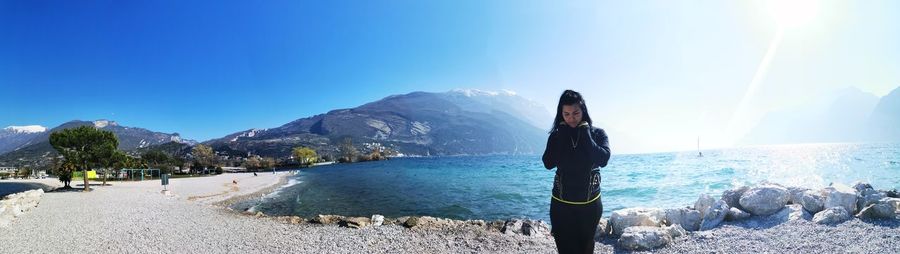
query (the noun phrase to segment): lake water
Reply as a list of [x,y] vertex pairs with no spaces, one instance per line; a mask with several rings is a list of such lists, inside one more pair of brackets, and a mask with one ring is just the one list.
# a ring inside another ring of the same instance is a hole
[[[386,161],[333,165],[304,169],[290,179],[290,183],[260,200],[243,202],[235,205],[236,209],[252,208],[270,215],[298,215],[304,217],[326,214],[368,217],[375,213],[390,217],[424,215],[460,219],[483,219],[488,220],[524,217],[549,221],[549,204],[554,171],[544,169],[539,156],[469,156],[461,157],[399,158]],[[900,144],[808,144],[758,147],[703,151],[704,157],[698,157],[696,152],[625,155],[613,155],[607,168],[601,168],[604,218],[615,210],[630,207],[650,207],[671,208],[691,205],[702,192],[717,196],[726,189],[766,181],[792,186],[822,188],[833,182],[849,185],[856,180],[868,181],[877,189],[900,189]]]

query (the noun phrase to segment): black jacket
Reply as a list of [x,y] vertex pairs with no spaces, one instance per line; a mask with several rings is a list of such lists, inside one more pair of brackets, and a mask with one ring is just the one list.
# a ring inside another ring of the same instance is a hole
[[573,128],[561,123],[549,136],[546,148],[542,158],[544,165],[547,169],[557,168],[553,189],[553,197],[572,202],[583,202],[588,201],[600,194],[600,180],[599,168],[607,166],[610,156],[610,152],[607,135],[603,129],[587,126]]

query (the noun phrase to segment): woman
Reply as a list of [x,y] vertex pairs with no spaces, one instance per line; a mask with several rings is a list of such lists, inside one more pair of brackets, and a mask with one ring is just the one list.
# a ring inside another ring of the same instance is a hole
[[599,167],[605,167],[610,157],[608,138],[604,130],[594,127],[581,94],[571,90],[567,90],[561,95],[557,108],[555,120],[547,142],[547,146],[542,158],[544,164],[547,169],[557,168],[553,186],[550,213],[552,227],[551,232],[554,237],[559,253],[592,253],[594,245],[593,237],[603,210],[600,195],[600,180]]

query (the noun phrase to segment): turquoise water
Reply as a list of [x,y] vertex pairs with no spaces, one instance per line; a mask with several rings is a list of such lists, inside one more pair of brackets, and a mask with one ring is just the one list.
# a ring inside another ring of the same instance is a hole
[[[549,220],[549,203],[554,171],[544,170],[539,156],[471,156],[461,157],[399,158],[386,161],[324,166],[301,170],[286,186],[258,201],[235,205],[240,209],[255,205],[254,209],[272,215],[296,215],[308,217],[318,214],[335,214],[349,216],[367,216],[381,214],[390,217],[423,215],[461,219],[501,219],[521,217]],[[900,144],[812,144],[760,147],[703,151],[704,157],[698,157],[696,152],[625,155],[613,155],[608,167],[601,169],[604,216],[615,210],[630,207],[679,207],[691,205],[702,192],[717,195],[731,187],[764,181],[819,189],[833,182],[849,184],[857,180],[867,181],[879,189],[900,188]]]

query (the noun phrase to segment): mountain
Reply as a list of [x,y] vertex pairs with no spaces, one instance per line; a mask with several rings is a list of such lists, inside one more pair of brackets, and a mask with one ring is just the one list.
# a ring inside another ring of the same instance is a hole
[[870,141],[888,142],[900,142],[900,87],[898,87],[885,96],[881,98],[868,120],[868,123],[871,127]]
[[407,155],[470,155],[493,154],[535,154],[543,151],[546,131],[536,126],[541,119],[533,115],[546,117],[542,122],[552,122],[552,117],[539,105],[509,92],[489,92],[477,90],[455,90],[443,93],[416,92],[400,95],[393,95],[355,108],[333,110],[326,113],[296,120],[275,128],[267,129],[255,129],[234,133],[221,138],[203,142],[218,151],[238,155],[252,154],[279,157],[288,157],[292,148],[299,146],[313,147],[321,154],[336,154],[338,144],[348,136],[363,153],[379,144]]
[[782,144],[828,142],[900,141],[900,134],[895,126],[900,122],[900,92],[896,90],[890,94],[881,98],[852,87],[838,90],[816,96],[816,99],[794,108],[770,112],[761,120],[759,124],[746,135],[741,143],[746,144]]
[[526,122],[540,129],[544,129],[551,125],[554,115],[539,103],[518,96],[515,92],[507,90],[502,90],[498,92],[488,91],[483,91],[475,89],[456,89],[444,94],[445,99],[457,105],[463,110],[468,111],[489,113],[495,110],[519,117]]
[[170,142],[175,142],[191,144],[196,144],[196,141],[188,140],[182,140],[178,133],[169,134],[151,131],[146,129],[140,128],[121,126],[116,122],[107,120],[87,121],[82,121],[76,120],[65,123],[50,130],[37,133],[28,141],[26,145],[20,146],[16,150],[0,155],[0,165],[16,166],[25,165],[46,165],[54,157],[59,155],[52,147],[49,142],[49,137],[51,133],[65,129],[74,128],[81,126],[93,126],[96,128],[113,132],[117,137],[119,141],[119,149],[126,151],[133,151],[137,149]]
[[46,132],[47,128],[39,125],[31,125],[27,126],[10,126],[0,130],[0,155],[28,145],[31,140],[42,133]]

